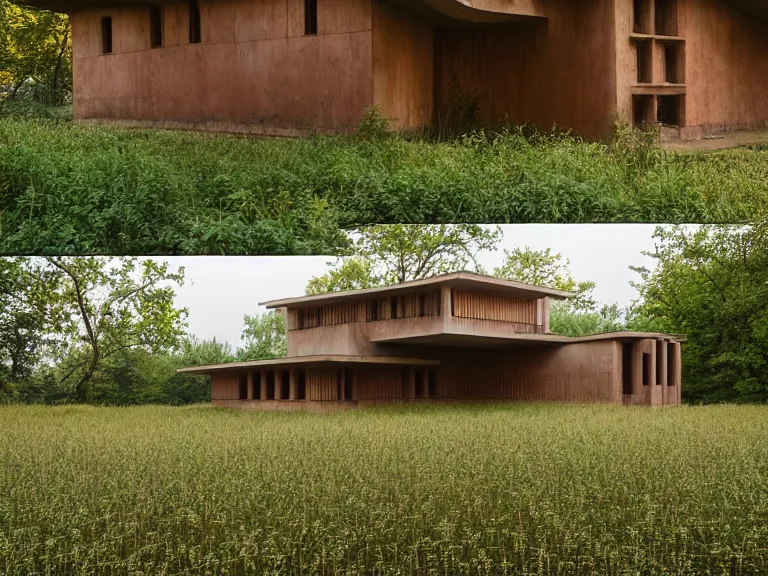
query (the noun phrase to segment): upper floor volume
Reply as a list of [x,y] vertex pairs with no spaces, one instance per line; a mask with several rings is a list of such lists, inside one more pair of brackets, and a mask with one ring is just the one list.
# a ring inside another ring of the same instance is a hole
[[662,124],[665,137],[694,139],[711,132],[762,127],[768,122],[768,4],[765,0],[323,0],[137,0],[23,0],[32,5],[71,13],[73,30],[74,114],[77,119],[116,119],[128,124],[274,134],[300,134],[308,131],[343,132],[355,129],[365,108],[379,105],[399,129],[445,128],[469,122],[488,127],[509,123],[533,123],[546,130],[555,125],[595,139],[606,135],[617,118],[639,125]]
[[288,356],[279,359],[185,368],[179,372],[210,375],[213,403],[240,408],[325,410],[394,402],[490,400],[542,400],[572,402],[604,402],[629,405],[678,405],[681,397],[681,342],[676,335],[623,332],[575,338],[552,334],[549,327],[550,300],[570,297],[567,292],[469,273],[456,273],[392,286],[286,299],[263,303],[268,308],[283,312],[288,332]]

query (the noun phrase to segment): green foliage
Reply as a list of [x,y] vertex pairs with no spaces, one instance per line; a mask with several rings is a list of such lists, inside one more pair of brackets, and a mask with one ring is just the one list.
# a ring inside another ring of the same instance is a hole
[[550,330],[556,334],[577,337],[603,333],[623,331],[627,329],[626,321],[621,311],[616,304],[602,306],[598,309],[579,310],[555,301],[550,308]]
[[287,356],[287,334],[284,317],[281,312],[268,312],[263,314],[245,315],[242,336],[245,345],[237,350],[236,357],[238,361],[243,361],[269,359]]
[[575,296],[568,298],[562,310],[589,311],[595,310],[597,304],[592,294],[596,284],[591,281],[577,282],[573,277],[568,267],[571,262],[567,259],[563,260],[562,255],[558,253],[553,254],[549,248],[542,251],[533,250],[526,246],[522,249],[505,250],[505,258],[504,263],[493,271],[493,275],[497,277],[565,291],[573,292]]
[[385,223],[506,222],[646,222],[747,221],[758,207],[768,205],[768,151],[741,149],[703,154],[670,153],[655,148],[639,161],[625,144],[590,143],[564,135],[531,135],[512,129],[499,134],[476,133],[458,140],[438,142],[396,136],[370,141],[354,137],[316,137],[308,139],[262,139],[180,132],[130,130],[65,122],[0,118],[0,253],[212,254],[342,254],[348,243],[339,228]]
[[716,406],[658,410],[612,406],[519,404],[476,406],[373,409],[328,415],[297,413],[251,413],[203,407],[174,408],[0,407],[0,572],[7,574],[427,574],[613,575],[712,574],[758,575],[768,573],[768,490],[768,408],[752,406]]
[[395,134],[389,130],[392,119],[384,116],[382,109],[378,106],[372,106],[365,109],[358,126],[357,133],[358,138],[363,140],[374,141],[393,136]]
[[72,85],[72,62],[70,28],[67,15],[17,6],[7,0],[0,0],[0,108],[4,99],[15,100],[26,100],[47,106],[61,105],[71,97]]
[[311,279],[307,287],[307,294],[314,294],[396,284],[469,269],[480,271],[476,258],[479,251],[494,249],[500,238],[500,230],[469,224],[447,225],[408,225],[396,224],[368,226],[360,229],[348,256],[339,258],[327,274]]
[[637,285],[642,296],[635,310],[639,315],[652,318],[667,331],[684,334],[687,338],[683,348],[683,367],[686,400],[708,402],[731,401],[768,401],[768,219],[763,219],[748,227],[721,226],[688,231],[684,228],[674,229],[659,228],[656,233],[657,245],[653,256],[658,262],[655,271],[639,270],[643,281]]

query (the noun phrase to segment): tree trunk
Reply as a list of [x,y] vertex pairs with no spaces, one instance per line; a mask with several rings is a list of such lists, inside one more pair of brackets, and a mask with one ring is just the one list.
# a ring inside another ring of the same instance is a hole
[[68,27],[65,31],[59,52],[57,61],[52,82],[52,101],[51,103],[55,105],[57,102],[57,94],[59,81],[59,77],[63,59],[63,56],[66,49],[68,39],[69,29]]

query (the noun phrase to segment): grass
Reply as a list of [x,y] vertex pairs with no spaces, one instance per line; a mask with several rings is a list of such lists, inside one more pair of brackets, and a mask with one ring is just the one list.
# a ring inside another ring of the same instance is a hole
[[757,147],[698,154],[665,152],[624,131],[610,144],[592,143],[561,135],[527,135],[520,129],[492,137],[479,133],[445,143],[397,136],[381,138],[319,137],[304,139],[265,139],[183,132],[132,130],[47,119],[0,117],[0,253],[109,253],[114,254],[223,253],[279,254],[336,253],[347,244],[339,229],[374,223],[481,222],[735,222],[751,220],[756,211],[768,209],[768,150]]
[[655,410],[605,406],[524,404],[514,405],[365,410],[331,415],[238,412],[206,407],[170,408],[0,407],[0,571],[4,574],[291,574],[295,573],[466,574],[768,574],[768,407],[722,406]]

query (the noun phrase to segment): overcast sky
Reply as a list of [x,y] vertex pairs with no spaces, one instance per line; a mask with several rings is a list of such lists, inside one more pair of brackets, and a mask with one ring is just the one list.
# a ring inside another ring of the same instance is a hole
[[[165,257],[173,267],[185,266],[187,282],[177,292],[176,305],[189,308],[189,332],[200,338],[226,340],[236,347],[240,342],[243,315],[265,310],[258,303],[274,299],[303,295],[308,280],[314,276],[322,274],[328,269],[327,263],[336,260],[331,256],[311,257]],[[592,280],[596,282],[595,296],[602,303],[616,302],[621,306],[628,305],[638,295],[628,282],[640,279],[629,267],[634,266],[652,267],[655,261],[642,255],[642,251],[653,251],[654,243],[652,236],[655,225],[550,225],[502,225],[504,237],[497,252],[481,254],[480,263],[489,271],[502,263],[504,249],[527,246],[539,250],[549,248],[569,259],[572,272],[576,280]]]

